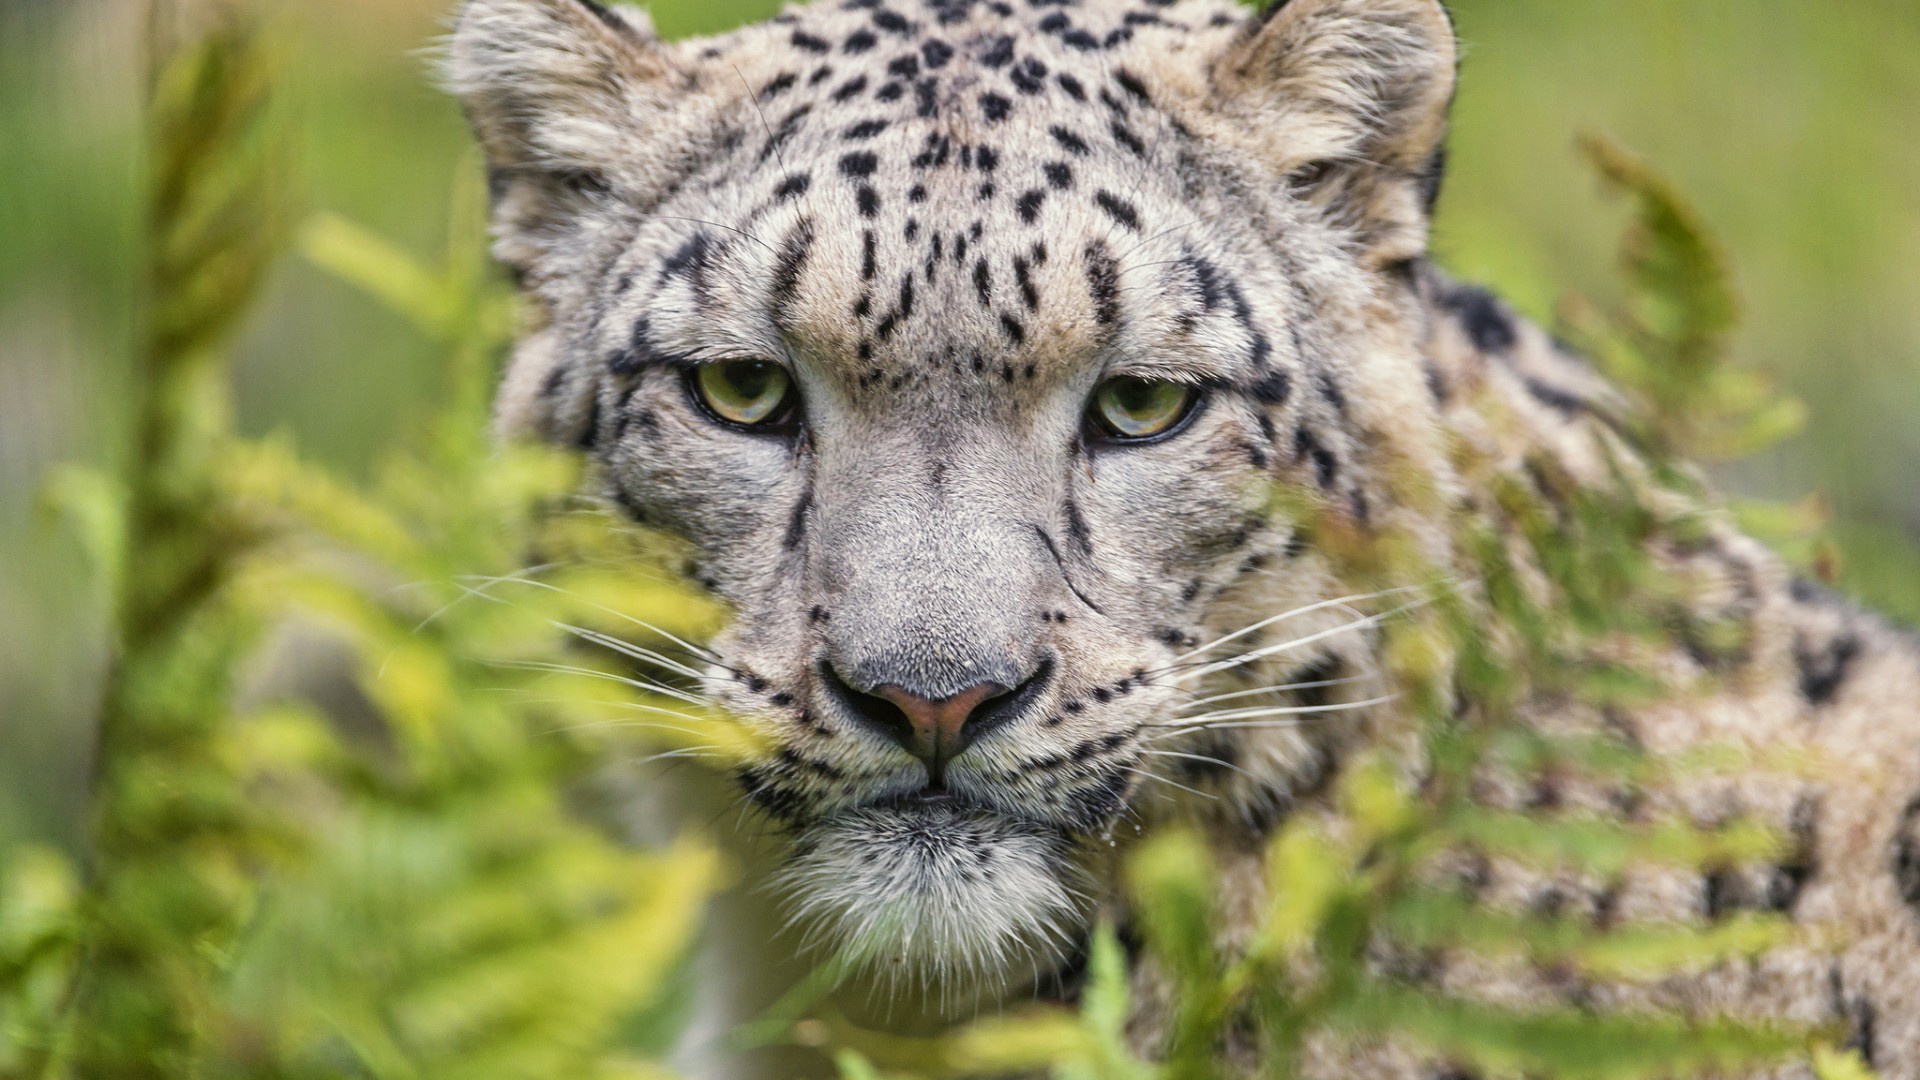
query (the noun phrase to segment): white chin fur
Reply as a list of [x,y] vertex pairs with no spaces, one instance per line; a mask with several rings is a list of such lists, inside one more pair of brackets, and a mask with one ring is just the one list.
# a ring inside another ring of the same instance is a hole
[[969,811],[933,806],[896,809],[864,809],[840,815],[807,830],[780,881],[792,899],[795,921],[808,925],[809,936],[838,951],[843,959],[886,980],[908,980],[952,990],[997,991],[1013,980],[1035,977],[1056,962],[1084,917],[1069,845],[1060,835],[1033,825]]

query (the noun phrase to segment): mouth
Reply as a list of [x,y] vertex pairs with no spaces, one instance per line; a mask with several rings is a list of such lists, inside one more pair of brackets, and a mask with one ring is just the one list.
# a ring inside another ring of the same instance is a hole
[[867,808],[877,810],[913,810],[922,809],[973,810],[985,813],[994,812],[993,808],[987,807],[950,790],[940,783],[930,783],[920,790],[891,795],[867,804]]

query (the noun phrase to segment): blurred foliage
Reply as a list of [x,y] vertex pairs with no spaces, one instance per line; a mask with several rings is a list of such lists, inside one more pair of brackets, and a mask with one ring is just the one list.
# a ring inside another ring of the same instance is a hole
[[[1563,290],[1578,290],[1613,311],[1627,287],[1608,265],[1616,228],[1569,136],[1585,126],[1622,135],[1690,193],[1719,228],[1744,284],[1743,319],[1730,341],[1749,371],[1770,371],[1808,407],[1808,436],[1716,471],[1716,479],[1742,493],[1789,498],[1818,492],[1798,521],[1831,517],[1825,561],[1838,586],[1880,610],[1920,625],[1920,491],[1909,475],[1920,448],[1920,308],[1912,303],[1913,266],[1920,265],[1920,209],[1909,178],[1920,173],[1920,141],[1904,137],[1910,102],[1920,98],[1920,26],[1909,0],[1868,0],[1828,7],[1780,0],[1562,0],[1453,0],[1467,51],[1435,250],[1459,275],[1491,283],[1530,315],[1550,321]],[[127,415],[141,187],[138,138],[140,0],[17,0],[0,8],[0,316],[0,704],[0,837],[77,843],[107,632],[82,553],[28,511],[50,463],[78,459],[118,477],[131,451]],[[471,149],[457,106],[435,87],[425,59],[452,6],[444,0],[276,0],[275,87],[288,120],[290,202],[350,216],[407,253],[436,252],[447,240],[446,175]],[[310,459],[359,478],[437,402],[438,344],[402,317],[308,261],[282,262],[234,344],[235,421],[244,434],[287,433]],[[669,36],[722,29],[775,12],[779,0],[651,0],[656,23]]]
[[[448,355],[444,411],[363,488],[304,463],[283,443],[239,440],[228,429],[222,332],[241,314],[277,244],[255,215],[278,196],[264,153],[263,49],[244,21],[218,18],[205,35],[163,55],[153,94],[150,277],[136,409],[140,453],[124,481],[69,470],[56,487],[87,549],[100,553],[120,629],[97,755],[94,820],[84,873],[37,847],[0,861],[0,1077],[655,1077],[655,1051],[625,1037],[659,1027],[706,895],[725,879],[716,853],[693,836],[651,855],[635,852],[579,814],[568,794],[619,748],[598,730],[618,666],[558,651],[558,641],[613,640],[596,627],[615,620],[624,651],[645,655],[710,630],[718,613],[653,566],[666,553],[553,504],[576,485],[576,461],[534,449],[495,452],[485,433],[492,364],[510,329],[509,307],[486,260],[475,181],[457,202],[458,238],[443,269],[427,270],[344,222],[320,218],[304,234],[308,255],[409,314]],[[361,716],[325,716],[298,700],[243,707],[237,685],[274,626],[296,666],[340,650],[351,657]],[[544,553],[567,571],[524,577],[529,553]],[[664,711],[636,681],[625,707]],[[660,622],[638,628],[616,610],[646,610]]]
[[[105,413],[125,403],[136,422],[85,456],[126,468],[62,470],[49,488],[113,605],[113,659],[102,704],[85,866],[44,845],[13,846],[0,859],[0,1077],[654,1077],[674,1041],[698,910],[728,871],[697,836],[657,853],[630,851],[577,805],[600,764],[635,751],[736,755],[731,728],[643,674],[674,669],[721,615],[673,579],[671,545],[616,529],[570,499],[577,464],[536,450],[493,451],[483,434],[491,370],[513,314],[483,256],[475,182],[462,186],[450,224],[433,214],[465,138],[410,64],[303,59],[313,122],[302,130],[308,182],[339,204],[365,207],[374,230],[321,214],[297,232],[301,253],[251,324],[244,317],[294,201],[272,162],[274,118],[260,107],[267,55],[247,31],[228,24],[174,51],[155,78],[145,179],[115,159],[110,122],[50,151],[24,138],[25,166],[8,173],[4,214],[69,191],[97,208],[58,280],[109,282],[86,294],[88,348],[135,340],[129,371],[98,373]],[[1430,779],[1416,790],[1401,781],[1413,764],[1383,755],[1346,777],[1334,816],[1294,821],[1265,853],[1275,903],[1245,956],[1215,952],[1209,854],[1193,836],[1163,834],[1135,853],[1127,880],[1150,956],[1180,988],[1166,1060],[1141,1061],[1125,1040],[1129,990],[1114,934],[1096,935],[1081,1006],[995,1019],[933,1041],[880,1037],[823,1012],[775,1030],[828,1051],[844,1076],[995,1075],[1031,1068],[1069,1079],[1222,1076],[1216,1045],[1248,1024],[1279,1077],[1310,1038],[1395,1037],[1496,1075],[1658,1077],[1810,1054],[1822,1080],[1860,1080],[1867,1072],[1818,1033],[1676,1018],[1507,1009],[1406,985],[1369,962],[1381,941],[1481,955],[1491,964],[1537,957],[1594,977],[1652,980],[1750,954],[1787,938],[1789,927],[1757,917],[1701,928],[1627,924],[1609,929],[1466,904],[1432,869],[1463,846],[1602,882],[1634,860],[1713,868],[1767,856],[1780,839],[1748,824],[1642,823],[1489,811],[1466,796],[1483,769],[1669,778],[1710,763],[1647,762],[1629,747],[1528,733],[1517,710],[1539,693],[1631,704],[1661,689],[1613,646],[1666,633],[1683,590],[1638,555],[1647,536],[1692,528],[1655,510],[1662,487],[1695,485],[1671,455],[1740,458],[1795,427],[1799,415],[1729,357],[1741,344],[1724,259],[1667,186],[1617,151],[1595,150],[1604,174],[1635,206],[1619,302],[1563,305],[1564,321],[1642,407],[1636,438],[1658,471],[1603,491],[1563,491],[1558,506],[1491,476],[1498,518],[1460,523],[1478,591],[1446,587],[1382,627],[1393,668],[1437,752]],[[1920,614],[1920,572],[1898,524],[1843,517],[1834,530],[1847,557],[1805,541],[1795,555],[1886,604]],[[1303,505],[1358,585],[1449,581],[1397,538],[1366,544]],[[344,655],[354,697],[325,714],[299,697],[250,701],[239,676],[264,666],[323,667]],[[1511,280],[1543,282],[1524,240],[1493,228],[1457,261]],[[227,395],[237,381],[243,413],[319,432],[324,467],[285,438],[247,439],[232,430]],[[718,29],[773,5],[673,3],[658,12],[668,33]],[[1823,514],[1743,506],[1776,537],[1805,536]],[[360,5],[370,35],[420,27],[414,8]],[[30,259],[54,263],[60,237],[9,216]],[[1553,16],[1490,3],[1460,4],[1471,37],[1475,10],[1501,10],[1523,26]],[[122,297],[112,287],[123,249],[149,259]],[[146,243],[115,213],[144,187]],[[1485,705],[1463,725],[1446,723],[1456,687]],[[1546,595],[1523,586],[1519,559],[1544,571]],[[430,268],[406,253],[439,243],[447,256]],[[24,64],[0,72],[8,83],[47,71]],[[0,261],[10,284],[34,261]],[[0,113],[9,131],[31,110]]]

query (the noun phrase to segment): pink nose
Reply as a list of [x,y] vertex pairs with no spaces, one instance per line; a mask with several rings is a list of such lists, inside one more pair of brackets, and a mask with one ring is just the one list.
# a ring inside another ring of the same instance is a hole
[[905,729],[895,733],[902,745],[935,769],[960,753],[973,738],[967,723],[981,705],[1010,691],[998,683],[987,682],[974,685],[953,696],[938,700],[929,700],[892,685],[878,686],[874,692],[898,708],[907,721]]

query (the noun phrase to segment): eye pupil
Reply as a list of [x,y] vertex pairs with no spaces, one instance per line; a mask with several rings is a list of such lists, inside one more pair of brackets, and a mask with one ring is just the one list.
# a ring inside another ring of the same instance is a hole
[[769,370],[771,365],[761,362],[741,362],[721,365],[720,377],[728,382],[730,392],[742,398],[752,399],[762,397],[773,378]]
[[748,427],[769,425],[783,418],[790,411],[785,407],[792,396],[792,380],[786,369],[779,364],[757,360],[740,360],[704,364],[695,369],[692,382],[698,397],[707,410],[725,422]]
[[1123,376],[1107,381],[1096,392],[1092,413],[1100,431],[1115,441],[1140,441],[1167,433],[1177,427],[1193,410],[1199,394],[1193,387],[1172,381]]

